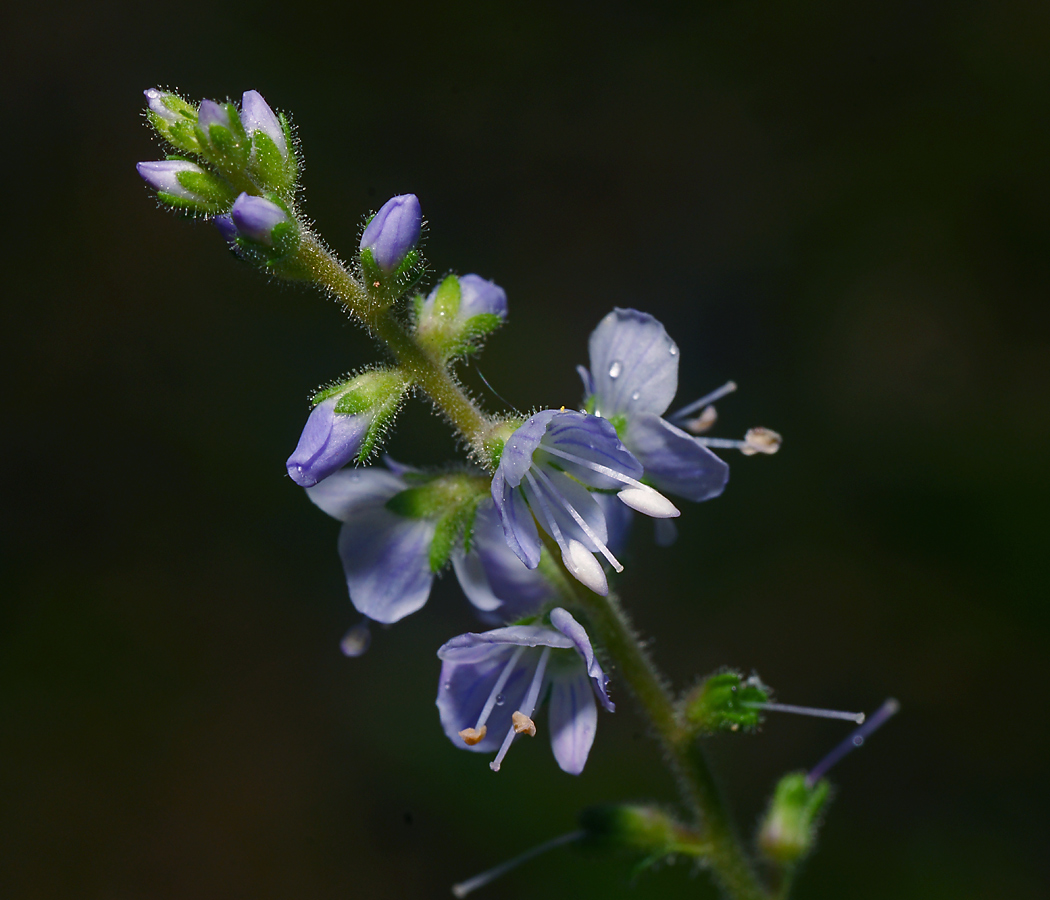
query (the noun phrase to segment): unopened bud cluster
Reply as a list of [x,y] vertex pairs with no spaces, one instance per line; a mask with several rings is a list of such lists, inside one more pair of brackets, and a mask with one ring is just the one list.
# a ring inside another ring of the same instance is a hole
[[699,734],[711,734],[724,731],[754,730],[760,723],[761,706],[769,701],[769,689],[755,675],[745,678],[738,672],[729,670],[711,675],[687,695],[683,703],[683,718]]

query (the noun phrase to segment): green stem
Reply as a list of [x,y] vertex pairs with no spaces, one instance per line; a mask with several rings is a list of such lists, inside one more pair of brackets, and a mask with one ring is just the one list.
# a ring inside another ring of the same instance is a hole
[[[563,571],[555,583],[567,601],[585,612],[597,638],[617,666],[618,672],[638,701],[655,732],[677,781],[682,798],[694,816],[700,833],[709,846],[707,858],[716,877],[733,900],[769,900],[769,895],[758,879],[753,867],[738,838],[707,759],[693,732],[684,725],[666,683],[639,639],[615,596],[602,597],[590,592]],[[558,547],[547,546],[552,559],[560,559]]]
[[402,326],[391,309],[377,305],[364,287],[312,234],[304,233],[300,243],[299,260],[309,272],[313,281],[334,295],[346,309],[367,327],[371,333],[387,345],[401,367],[416,385],[422,389],[478,455],[479,463],[488,464],[482,443],[494,422],[477,407],[443,363],[430,356]]

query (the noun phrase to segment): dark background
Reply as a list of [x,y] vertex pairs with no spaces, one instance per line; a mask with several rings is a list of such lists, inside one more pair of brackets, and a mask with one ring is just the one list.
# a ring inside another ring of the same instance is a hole
[[[216,99],[254,88],[294,118],[305,150],[305,207],[328,242],[348,255],[365,214],[396,192],[417,192],[430,223],[426,246],[433,273],[478,271],[508,289],[512,319],[479,360],[486,379],[518,407],[576,405],[588,332],[613,305],[634,305],[659,317],[682,348],[682,403],[733,377],[742,390],[720,405],[719,433],[735,437],[754,424],[781,430],[786,445],[776,458],[730,457],[734,476],[723,498],[685,511],[677,547],[657,550],[643,521],[630,550],[621,594],[677,686],[725,664],[759,671],[785,701],[871,710],[892,694],[904,711],[833,774],[838,788],[819,847],[798,883],[797,898],[1038,898],[1050,885],[1044,664],[1047,634],[1048,277],[1050,6],[1028,2],[745,2],[446,6],[442,4],[243,5],[20,4],[7,12],[0,56],[4,124],[4,456],[0,633],[0,894],[6,898],[442,898],[452,883],[574,826],[577,810],[594,802],[674,798],[655,748],[621,687],[581,778],[559,772],[543,739],[515,747],[502,773],[447,743],[434,712],[438,644],[475,624],[449,576],[424,611],[377,636],[366,658],[343,659],[338,640],[354,621],[335,549],[337,528],[283,474],[315,385],[377,358],[376,348],[317,293],[274,285],[230,259],[213,228],[160,212],[133,165],[161,154],[142,121],[142,89],[157,84]],[[709,879],[684,864],[630,878],[631,862],[560,849],[492,887],[484,897],[714,897]],[[711,743],[746,834],[780,773],[814,764],[846,731],[844,724],[776,717],[758,737],[730,736]],[[410,463],[448,460],[456,447],[424,404],[412,403],[388,449]],[[496,409],[473,369],[464,377]]]

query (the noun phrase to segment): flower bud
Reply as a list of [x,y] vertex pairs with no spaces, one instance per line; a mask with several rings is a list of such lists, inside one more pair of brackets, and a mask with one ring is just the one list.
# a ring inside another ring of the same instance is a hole
[[245,131],[250,139],[254,139],[257,134],[265,135],[274,145],[282,157],[287,157],[288,150],[284,128],[271,108],[258,91],[250,90],[243,94],[240,118]]
[[691,691],[684,701],[683,710],[685,719],[697,732],[709,734],[724,731],[751,730],[759,724],[761,711],[759,705],[767,703],[770,691],[755,675],[745,679],[739,673],[731,670],[712,675]]
[[758,842],[763,854],[778,864],[785,865],[797,862],[812,850],[820,814],[829,796],[829,783],[823,779],[810,786],[804,773],[792,773],[783,777],[778,784],[760,828]]
[[234,204],[231,213],[232,221],[239,235],[260,244],[270,247],[274,246],[274,228],[290,221],[289,217],[281,207],[265,198],[241,193]]
[[422,220],[421,208],[417,197],[413,194],[394,196],[385,203],[367,225],[360,241],[360,250],[362,254],[369,252],[374,263],[383,274],[390,274],[400,266],[417,244],[421,234]]
[[217,126],[231,130],[231,118],[227,107],[210,100],[202,100],[198,110],[198,124],[207,136],[212,126]]
[[175,94],[154,88],[143,91],[148,103],[148,117],[151,124],[160,136],[180,150],[196,153],[200,151],[200,144],[195,129],[197,121],[197,111],[193,106]]
[[139,162],[136,167],[141,177],[158,192],[158,196],[162,201],[174,206],[208,214],[213,214],[228,208],[233,193],[225,182],[190,161],[174,160]]
[[238,173],[243,169],[247,162],[251,146],[234,106],[229,103],[220,104],[210,100],[203,100],[198,109],[196,135],[201,144],[201,152],[224,173]]
[[708,853],[709,847],[697,832],[679,822],[663,810],[650,806],[612,804],[587,808],[581,813],[580,822],[585,844],[597,848],[620,848],[634,851],[653,861],[674,854],[702,857]]
[[396,411],[407,385],[400,373],[388,370],[365,372],[346,383],[322,392],[315,397],[316,405],[309,418],[295,450],[286,463],[288,474],[295,483],[303,487],[312,487],[355,459],[361,461],[368,456]]
[[417,332],[422,342],[445,356],[472,352],[479,348],[482,339],[501,325],[507,316],[507,299],[505,291],[493,282],[474,274],[469,274],[458,278],[453,275],[448,276],[421,302],[417,301]]

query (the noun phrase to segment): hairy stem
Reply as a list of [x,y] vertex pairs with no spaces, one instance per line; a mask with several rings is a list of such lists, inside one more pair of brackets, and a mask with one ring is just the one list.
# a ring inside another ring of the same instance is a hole
[[483,452],[483,440],[493,423],[473,402],[443,363],[429,355],[403,327],[390,308],[376,304],[366,289],[316,237],[308,233],[303,235],[298,257],[311,274],[313,281],[328,291],[376,337],[387,345],[402,369],[429,398],[477,453],[479,462],[486,465],[487,455]]

